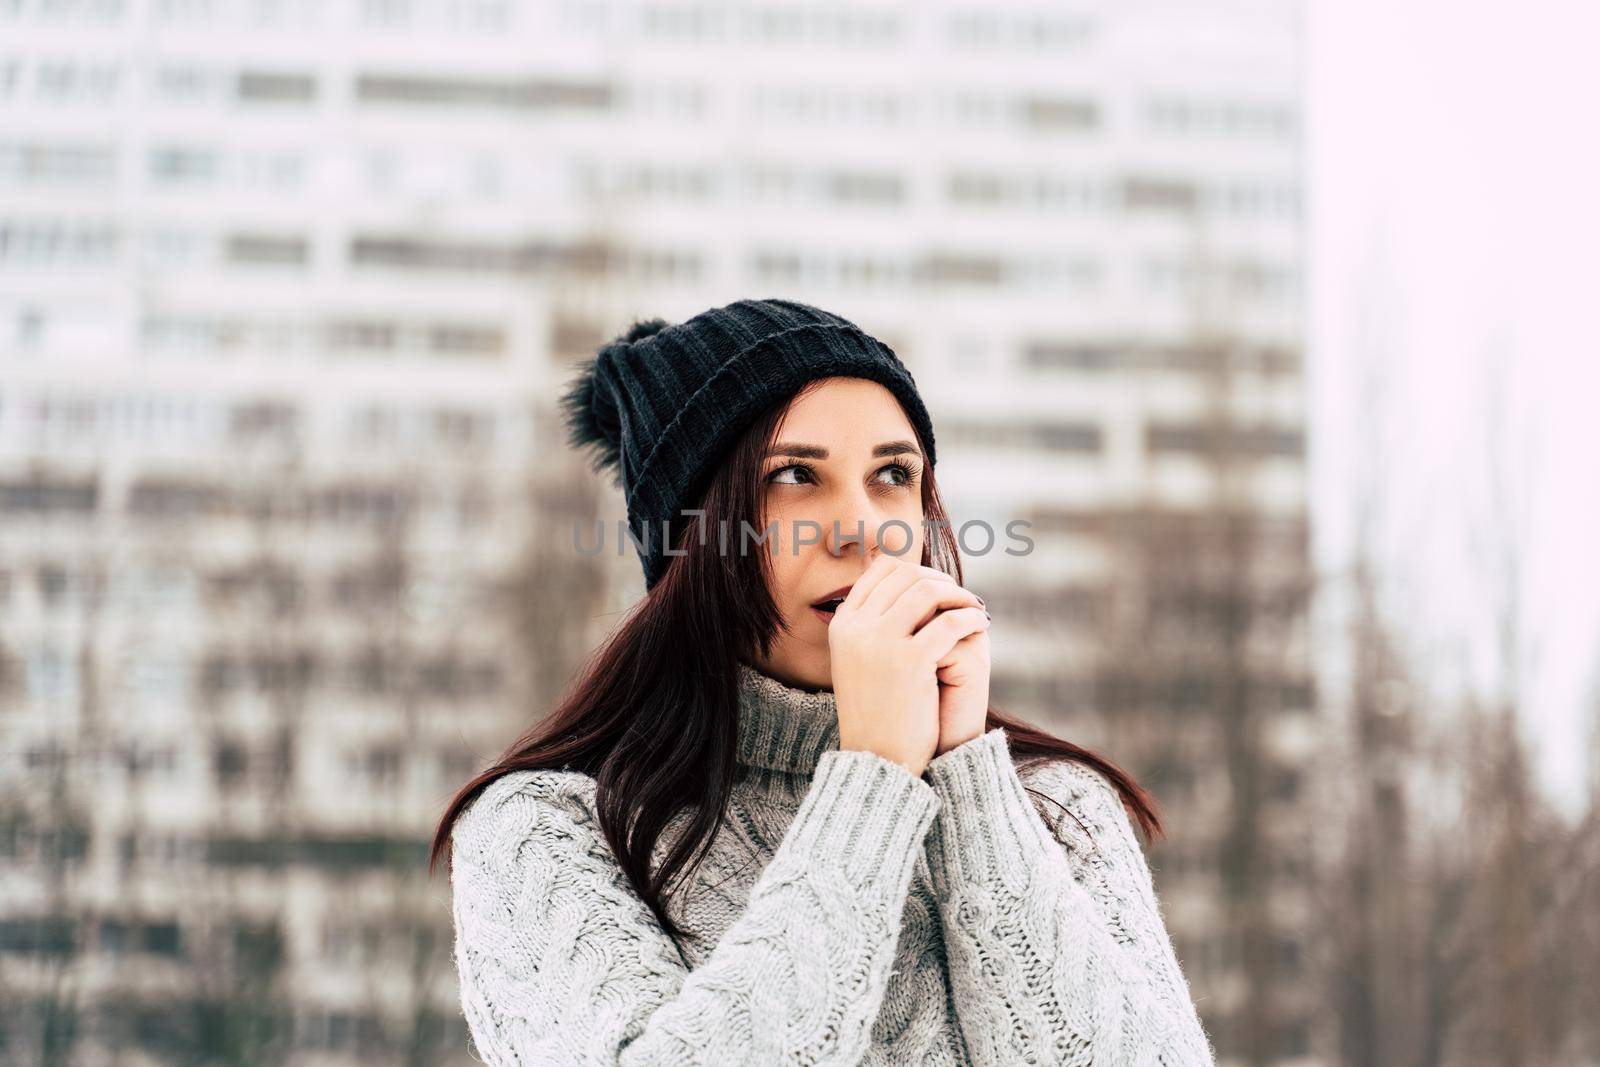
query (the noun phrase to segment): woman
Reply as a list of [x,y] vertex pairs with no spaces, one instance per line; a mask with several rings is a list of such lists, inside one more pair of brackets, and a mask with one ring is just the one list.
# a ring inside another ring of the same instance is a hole
[[613,467],[626,496],[630,531],[645,571],[647,595],[590,662],[565,700],[455,797],[438,828],[433,857],[449,856],[462,1006],[480,1056],[490,1064],[1211,1064],[1215,1060],[1164,926],[1125,802],[1150,836],[1162,829],[1149,796],[1110,762],[989,707],[989,612],[960,582],[955,540],[935,491],[933,427],[910,375],[890,349],[847,320],[802,303],[742,300],[675,325],[643,321],[603,349],[562,398],[574,445],[597,447],[596,470]]

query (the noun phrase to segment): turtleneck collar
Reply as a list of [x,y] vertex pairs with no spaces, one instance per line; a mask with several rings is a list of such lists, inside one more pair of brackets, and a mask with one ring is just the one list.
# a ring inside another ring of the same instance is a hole
[[812,775],[821,754],[838,747],[839,736],[834,692],[830,691],[810,691],[790,686],[741,662],[738,666],[740,716],[739,761],[749,766],[801,775]]

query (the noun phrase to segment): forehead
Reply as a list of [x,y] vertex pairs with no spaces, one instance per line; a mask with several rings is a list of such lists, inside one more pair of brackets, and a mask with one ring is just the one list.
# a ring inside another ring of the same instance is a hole
[[886,435],[897,435],[915,441],[912,426],[893,394],[878,382],[859,378],[838,377],[821,380],[792,400],[779,424],[776,440],[820,443],[824,440],[882,439]]

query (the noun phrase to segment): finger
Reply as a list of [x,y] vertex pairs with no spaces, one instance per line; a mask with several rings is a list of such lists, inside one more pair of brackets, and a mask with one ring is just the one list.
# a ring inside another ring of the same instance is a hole
[[891,568],[866,597],[861,605],[862,614],[872,616],[881,616],[906,588],[920,579],[920,566],[901,562]]
[[966,666],[966,661],[975,654],[979,654],[981,647],[988,639],[988,630],[972,633],[956,642],[951,649],[936,665],[941,675],[950,673],[951,669]]
[[892,606],[908,588],[925,579],[931,579],[953,583],[953,578],[944,572],[917,564],[908,564],[882,579],[863,604],[863,609],[869,613],[886,615]]
[[942,610],[960,607],[979,606],[977,595],[951,581],[943,581],[929,577],[924,577],[901,594],[885,613],[885,619],[893,626],[896,633],[910,634],[920,629]]
[[990,625],[990,621],[984,609],[974,607],[955,609],[943,612],[910,638],[916,650],[930,662],[936,663],[950,653],[956,643],[970,634],[986,630]]
[[884,554],[875,558],[865,571],[858,577],[837,610],[842,613],[858,608],[882,579],[892,572],[897,561],[894,557]]

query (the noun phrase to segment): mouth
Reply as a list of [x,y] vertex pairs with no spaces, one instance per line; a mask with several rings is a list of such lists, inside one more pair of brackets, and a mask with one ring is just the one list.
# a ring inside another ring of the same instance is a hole
[[836,610],[845,598],[851,587],[847,586],[834,591],[826,597],[812,604],[812,609],[825,620],[831,620]]

